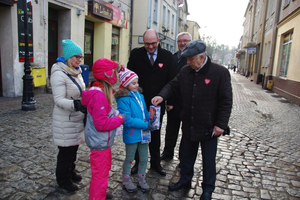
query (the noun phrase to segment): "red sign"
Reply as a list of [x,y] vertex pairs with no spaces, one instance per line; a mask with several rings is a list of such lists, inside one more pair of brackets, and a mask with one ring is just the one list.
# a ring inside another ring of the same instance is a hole
[[113,9],[113,19],[111,20],[106,20],[105,18],[104,22],[105,21],[112,24],[116,26],[122,27],[127,29],[128,15],[129,14],[124,11],[108,3],[107,3],[104,5]]

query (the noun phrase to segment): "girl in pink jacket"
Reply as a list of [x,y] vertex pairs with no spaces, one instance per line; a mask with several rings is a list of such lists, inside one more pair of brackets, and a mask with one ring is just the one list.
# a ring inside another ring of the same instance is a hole
[[109,171],[111,168],[111,147],[114,141],[114,136],[121,134],[120,126],[126,119],[126,115],[119,115],[119,112],[112,107],[113,91],[113,86],[117,81],[117,70],[118,64],[111,60],[104,58],[96,60],[92,67],[93,75],[96,81],[92,83],[90,89],[87,91],[83,91],[82,96],[82,105],[87,106],[87,118],[85,130],[85,141],[87,145],[91,150],[90,158],[91,172],[92,173],[89,191],[89,200],[103,200],[112,195],[106,193],[108,181]]

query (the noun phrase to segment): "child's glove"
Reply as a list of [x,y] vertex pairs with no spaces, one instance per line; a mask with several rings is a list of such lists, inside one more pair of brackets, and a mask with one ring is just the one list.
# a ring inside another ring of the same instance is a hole
[[81,111],[82,113],[86,113],[87,110],[85,106],[82,105],[80,100],[73,100],[75,111]]
[[127,115],[125,114],[120,114],[120,116],[124,119],[124,123],[127,119]]
[[156,130],[157,128],[156,127],[152,125],[154,121],[154,119],[150,119],[148,122],[148,126],[147,130],[152,131]]

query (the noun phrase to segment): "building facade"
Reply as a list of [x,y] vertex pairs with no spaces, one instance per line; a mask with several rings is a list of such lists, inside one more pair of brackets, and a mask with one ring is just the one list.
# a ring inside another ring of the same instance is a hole
[[187,25],[188,27],[187,32],[189,32],[191,34],[192,38],[192,40],[199,40],[200,38],[200,31],[199,33],[200,28],[199,24],[197,22],[189,20],[187,20]]
[[[28,44],[31,69],[39,68],[44,70],[44,74],[40,75],[45,79],[45,84],[39,85],[34,87],[34,92],[45,92],[43,90],[51,87],[50,83],[51,67],[56,61],[57,57],[63,56],[63,50],[61,42],[64,39],[71,39],[82,47],[84,56],[82,65],[86,67],[91,71],[93,62],[98,59],[103,57],[111,59],[126,66],[132,48],[143,46],[143,33],[150,28],[155,29],[158,33],[161,43],[161,47],[175,53],[177,48],[176,37],[179,32],[187,31],[189,27],[187,23],[188,7],[186,0],[104,0],[46,0],[42,1],[24,0],[14,1],[2,0],[0,3],[0,26],[1,30],[0,37],[0,96],[13,97],[22,96],[23,89],[24,63],[24,46],[25,42],[24,37],[24,21],[22,21],[25,8],[23,4],[27,7],[29,36]],[[194,35],[197,39],[197,27],[194,23]]]
[[274,84],[272,89],[275,92],[300,106],[300,70],[299,66],[300,58],[298,53],[300,46],[300,1],[287,0],[281,2],[279,21],[277,25],[276,44],[274,52],[274,62],[272,72],[272,79]]
[[[179,25],[178,18],[179,9],[180,2],[176,0],[138,0],[134,2],[133,6],[132,35],[132,48],[140,47],[143,46],[143,33],[148,29],[154,29],[158,34],[161,41],[160,43],[162,48],[166,49],[172,52],[172,53],[176,52],[176,37],[179,30],[178,23]],[[187,7],[187,5],[184,6]],[[186,21],[186,15],[185,18]]]
[[31,67],[44,69],[45,73],[41,75],[46,79],[46,84],[41,87],[35,87],[35,92],[46,87],[51,87],[49,83],[51,68],[56,61],[57,57],[63,56],[63,51],[61,41],[64,39],[71,39],[83,48],[85,58],[82,62],[83,65],[87,65],[91,71],[93,62],[98,59],[103,57],[112,59],[126,65],[129,56],[130,20],[131,4],[131,0],[113,1],[91,0],[50,0],[40,1],[26,0],[27,4],[19,0],[14,3],[8,4],[1,3],[0,10],[0,29],[1,27],[0,40],[1,45],[0,54],[0,90],[0,96],[12,97],[21,96],[23,90],[24,60],[24,48],[25,44],[24,35],[24,8],[27,6],[29,41],[28,39],[30,63]]
[[299,56],[297,56],[297,52],[300,46],[299,32],[300,16],[300,2],[293,0],[250,0],[245,13],[244,29],[244,33],[241,40],[241,49],[238,50],[237,55],[239,61],[242,61],[243,51],[245,52],[245,56],[244,67],[242,62],[240,68],[241,68],[240,73],[244,75],[257,84],[261,84],[263,89],[270,89],[296,104],[300,105],[300,71],[298,66],[299,60]]

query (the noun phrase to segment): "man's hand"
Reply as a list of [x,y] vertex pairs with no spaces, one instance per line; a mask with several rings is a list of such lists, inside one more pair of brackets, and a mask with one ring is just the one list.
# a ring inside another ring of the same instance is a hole
[[166,105],[166,111],[169,111],[173,109],[173,106],[171,105]]
[[164,99],[160,96],[156,96],[151,99],[151,103],[155,106],[156,106],[162,102],[163,100]]
[[217,137],[221,135],[221,134],[225,131],[217,126],[214,126],[213,132],[213,136]]

